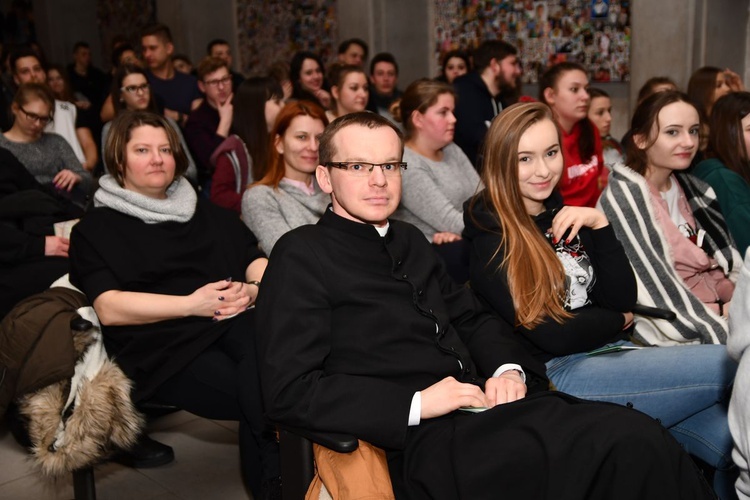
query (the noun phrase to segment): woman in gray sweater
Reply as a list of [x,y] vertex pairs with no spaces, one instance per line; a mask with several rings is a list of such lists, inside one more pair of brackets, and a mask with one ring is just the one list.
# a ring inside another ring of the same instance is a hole
[[402,197],[400,207],[393,217],[413,224],[419,228],[447,263],[449,272],[458,282],[464,282],[468,277],[468,260],[465,253],[466,247],[460,236],[464,228],[463,217],[463,203],[481,188],[479,176],[466,155],[453,141],[456,119],[453,113],[455,106],[455,94],[452,85],[440,81],[421,79],[412,83],[403,94],[397,112],[406,132],[404,158],[409,167],[402,177]]
[[73,193],[74,199],[80,202],[84,201],[92,186],[92,175],[85,170],[68,143],[59,135],[52,133],[45,133],[44,128],[53,118],[54,98],[46,85],[38,83],[28,83],[20,86],[11,105],[11,110],[15,118],[13,126],[6,132],[0,135],[0,146],[10,151],[36,179],[41,185],[51,185],[61,192]]
[[320,189],[315,180],[315,171],[318,164],[318,136],[328,124],[324,109],[310,101],[295,101],[285,106],[279,114],[271,134],[272,145],[270,165],[267,174],[243,193],[242,206],[242,218],[258,239],[260,247],[266,254],[270,254],[277,240],[288,231],[302,225],[316,223],[330,202],[330,197]]

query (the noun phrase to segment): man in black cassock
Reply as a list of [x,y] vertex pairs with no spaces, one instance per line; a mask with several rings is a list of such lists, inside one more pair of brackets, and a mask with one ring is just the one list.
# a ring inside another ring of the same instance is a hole
[[544,366],[533,359],[516,340],[511,326],[484,311],[469,288],[455,286],[440,260],[418,228],[389,218],[400,201],[402,175],[409,175],[402,162],[403,142],[400,134],[388,121],[372,113],[354,113],[335,120],[321,136],[316,178],[321,188],[332,195],[332,205],[317,224],[297,228],[280,239],[273,250],[257,302],[259,368],[267,414],[273,421],[303,428],[348,433],[385,449],[396,498],[476,499],[481,498],[539,499],[687,499],[712,498],[712,493],[688,457],[659,423],[634,410],[610,404],[584,401],[562,393],[549,391]]

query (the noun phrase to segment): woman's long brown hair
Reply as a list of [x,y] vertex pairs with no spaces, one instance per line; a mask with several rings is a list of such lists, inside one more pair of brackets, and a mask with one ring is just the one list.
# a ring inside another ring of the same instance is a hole
[[504,255],[499,271],[504,269],[516,312],[515,326],[534,328],[549,318],[561,323],[572,315],[563,308],[563,298],[566,290],[564,269],[551,247],[539,230],[531,215],[527,213],[519,187],[518,168],[518,147],[521,136],[533,125],[545,120],[555,123],[552,112],[548,106],[542,103],[521,103],[509,107],[494,120],[486,136],[482,177],[485,187],[485,196],[500,224],[501,230],[501,242],[492,258],[502,251]]

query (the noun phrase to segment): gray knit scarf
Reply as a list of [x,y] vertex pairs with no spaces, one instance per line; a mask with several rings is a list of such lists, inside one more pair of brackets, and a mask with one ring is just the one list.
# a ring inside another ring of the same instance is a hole
[[117,211],[137,218],[148,224],[172,221],[184,223],[190,220],[196,211],[197,196],[192,186],[184,177],[180,177],[171,184],[166,192],[168,198],[164,199],[152,198],[121,187],[112,175],[106,174],[99,179],[99,187],[94,196],[94,206],[99,207],[107,207]]

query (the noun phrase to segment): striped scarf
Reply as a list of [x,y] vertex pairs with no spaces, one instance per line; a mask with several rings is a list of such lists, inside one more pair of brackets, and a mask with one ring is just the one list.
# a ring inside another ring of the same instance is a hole
[[[650,191],[645,178],[623,165],[616,165],[609,178],[609,183],[599,201],[599,207],[604,211],[627,254],[637,279],[639,304],[671,310],[678,316],[673,322],[636,315],[635,340],[648,345],[671,345],[683,343],[700,343],[711,344],[726,343],[728,327],[726,320],[715,313],[689,291],[675,269],[670,247],[655,220]],[[678,172],[674,174],[684,192],[695,219],[697,227],[706,231],[703,247],[717,262],[729,279],[735,282],[743,262],[727,229],[713,190],[709,185],[687,173]]]

